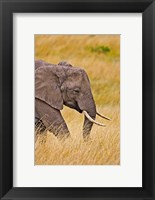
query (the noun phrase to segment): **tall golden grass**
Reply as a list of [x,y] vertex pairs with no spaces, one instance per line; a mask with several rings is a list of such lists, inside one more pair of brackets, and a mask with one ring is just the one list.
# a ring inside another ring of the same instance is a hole
[[[94,125],[91,131],[91,141],[87,142],[83,142],[82,134],[83,116],[74,110],[66,107],[62,110],[62,114],[67,124],[71,134],[72,139],[67,140],[64,142],[60,142],[52,133],[48,132],[38,136],[38,138],[35,143],[35,164],[38,165],[118,165],[120,162],[120,36],[118,35],[35,35],[35,59],[41,59],[54,64],[58,63],[63,60],[67,61],[74,66],[78,66],[85,69],[90,79],[92,91],[98,111],[111,118],[111,121],[107,121],[98,117],[97,120],[106,124],[106,127],[101,127]],[[101,52],[91,51],[91,48],[101,47],[100,46],[108,47],[110,51]]]

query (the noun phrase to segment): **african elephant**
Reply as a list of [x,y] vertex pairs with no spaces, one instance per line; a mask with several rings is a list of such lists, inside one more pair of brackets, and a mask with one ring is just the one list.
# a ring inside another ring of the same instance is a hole
[[45,127],[52,132],[56,136],[60,139],[67,138],[70,134],[67,126],[61,114],[60,110],[62,110],[64,105],[76,110],[80,113],[84,113],[85,117],[83,127],[83,136],[84,140],[89,139],[90,133],[93,123],[95,123],[99,125],[106,126],[95,121],[96,115],[97,113],[101,117],[109,120],[110,119],[100,114],[96,111],[96,107],[93,96],[91,91],[90,82],[88,76],[84,70],[78,67],[74,67],[70,64],[63,61],[56,65],[54,64],[50,64],[41,60],[37,60],[35,63],[35,120],[36,124],[40,119]]

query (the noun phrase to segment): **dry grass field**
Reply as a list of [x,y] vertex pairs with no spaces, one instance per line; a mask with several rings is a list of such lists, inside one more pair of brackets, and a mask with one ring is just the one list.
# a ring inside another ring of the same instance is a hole
[[76,111],[64,106],[62,113],[70,131],[72,139],[67,140],[64,142],[60,142],[53,134],[49,132],[46,134],[39,135],[35,143],[35,165],[120,165],[120,36],[118,35],[35,35],[35,59],[40,59],[55,64],[63,60],[65,60],[73,65],[82,67],[88,74],[91,84],[92,91],[96,104],[97,110],[101,113],[111,118],[111,122],[98,117],[97,116],[97,121],[106,124],[106,127],[102,127],[94,125],[91,131],[91,141],[87,142],[84,142],[82,136],[82,129],[84,116]]

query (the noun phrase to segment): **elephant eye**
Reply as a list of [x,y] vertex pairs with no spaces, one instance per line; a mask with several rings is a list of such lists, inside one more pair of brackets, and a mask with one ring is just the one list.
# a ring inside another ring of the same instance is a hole
[[81,91],[77,88],[73,90],[74,95],[75,94],[77,94]]

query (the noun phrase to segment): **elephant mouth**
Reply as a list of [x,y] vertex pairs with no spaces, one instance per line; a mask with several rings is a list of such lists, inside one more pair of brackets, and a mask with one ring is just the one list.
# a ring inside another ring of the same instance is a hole
[[78,107],[75,109],[80,113],[84,112]]
[[68,108],[69,107],[73,109],[75,109],[80,113],[82,113],[84,111],[79,108],[81,107],[79,107],[77,102],[73,102],[69,101],[70,102],[64,102],[64,106],[65,104]]

